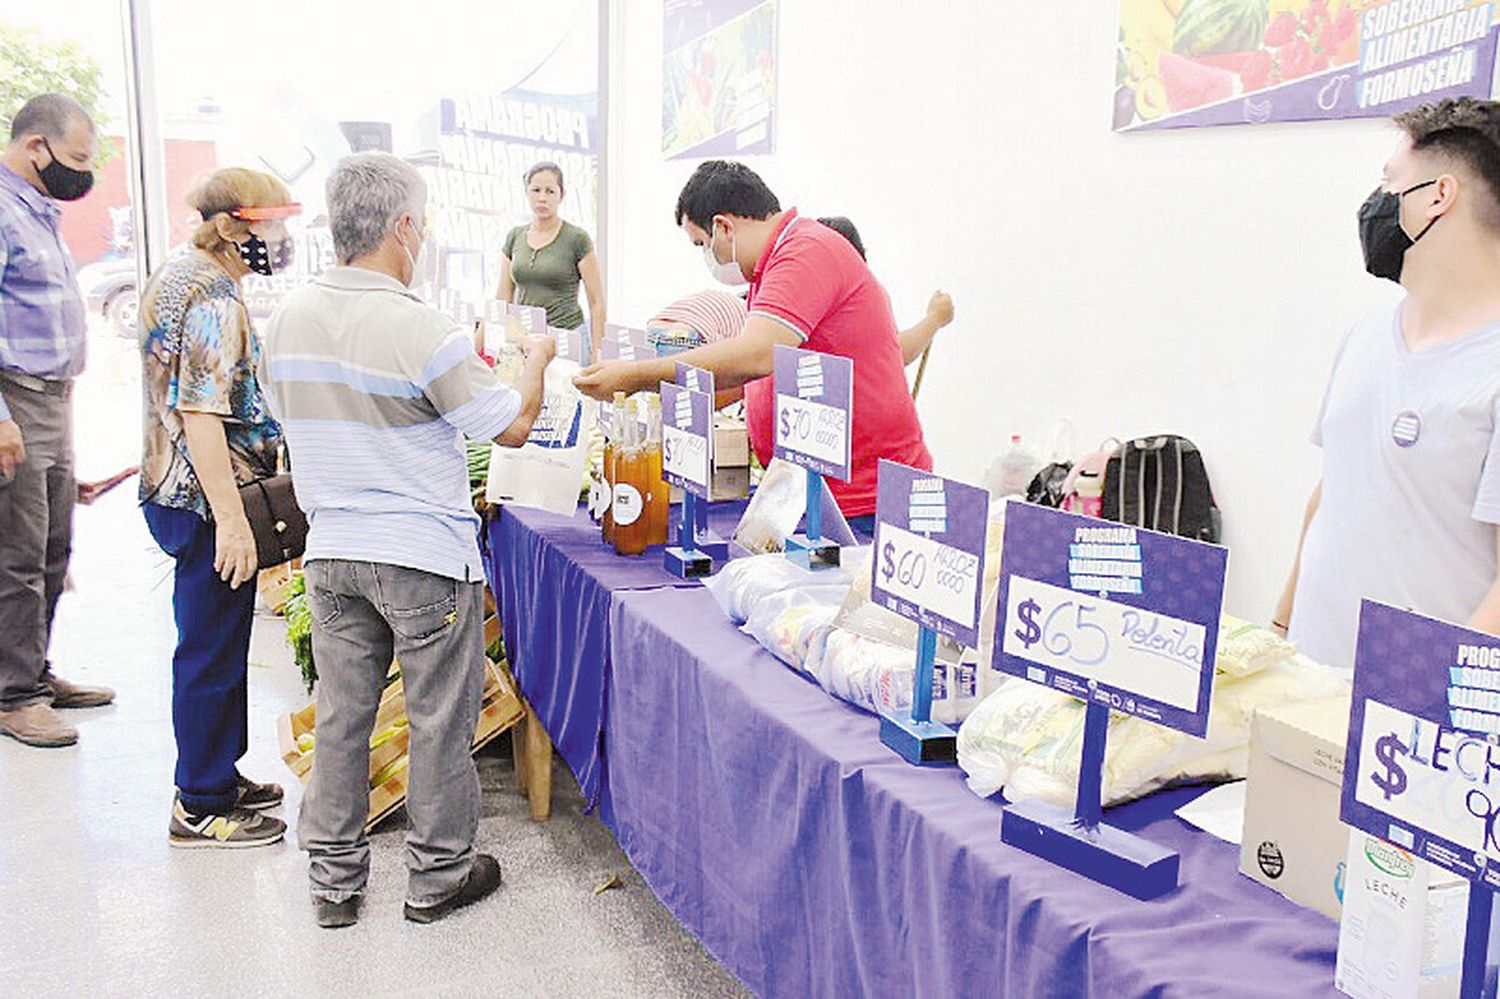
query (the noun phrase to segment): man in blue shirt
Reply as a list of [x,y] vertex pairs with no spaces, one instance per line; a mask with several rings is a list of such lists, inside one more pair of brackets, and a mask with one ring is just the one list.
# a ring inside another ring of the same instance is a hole
[[10,142],[0,155],[0,637],[0,733],[38,747],[66,746],[77,742],[77,730],[63,722],[53,708],[98,706],[112,701],[114,691],[71,684],[51,674],[46,655],[52,621],[67,569],[77,488],[73,465],[71,389],[85,358],[86,316],[71,257],[59,233],[60,201],[77,200],[91,189],[97,142],[93,122],[80,104],[62,94],[44,94],[30,99],[12,119]]

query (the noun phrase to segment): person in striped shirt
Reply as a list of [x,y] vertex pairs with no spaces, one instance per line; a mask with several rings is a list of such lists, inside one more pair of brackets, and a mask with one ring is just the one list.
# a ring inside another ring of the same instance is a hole
[[408,291],[426,241],[424,181],[412,166],[386,153],[363,153],[341,160],[326,182],[331,233],[339,266],[286,297],[267,325],[263,380],[286,437],[297,496],[310,521],[304,565],[319,686],[316,768],[299,816],[299,840],[310,857],[310,882],[319,926],[353,925],[368,874],[369,739],[392,656],[400,662],[410,726],[410,756],[407,919],[430,923],[495,891],[502,876],[495,858],[474,851],[481,792],[468,746],[478,718],[484,673],[483,577],[478,542],[480,523],[470,500],[461,436],[512,446],[523,444],[541,407],[544,368],[554,353],[550,339],[525,343],[526,369],[516,389],[503,385],[475,353],[470,333]]

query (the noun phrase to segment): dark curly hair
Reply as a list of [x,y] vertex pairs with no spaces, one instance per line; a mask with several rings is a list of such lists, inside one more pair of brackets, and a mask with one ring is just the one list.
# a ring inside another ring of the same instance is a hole
[[675,210],[675,224],[680,226],[685,217],[706,232],[712,229],[712,219],[717,215],[730,215],[762,220],[780,211],[779,201],[759,176],[748,167],[740,163],[721,160],[712,160],[699,164],[680,193]]
[[1463,97],[1419,106],[1396,115],[1393,121],[1409,135],[1415,151],[1437,151],[1464,165],[1480,179],[1488,197],[1483,200],[1480,213],[1482,219],[1491,229],[1500,230],[1500,102]]

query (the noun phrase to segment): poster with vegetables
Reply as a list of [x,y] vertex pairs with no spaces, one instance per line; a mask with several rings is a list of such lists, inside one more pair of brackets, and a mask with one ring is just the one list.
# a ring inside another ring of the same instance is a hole
[[776,0],[664,0],[662,120],[662,152],[667,159],[704,158],[774,152]]
[[1112,127],[1118,131],[1367,117],[1387,117],[1414,105],[1465,95],[1486,98],[1492,94],[1497,42],[1496,3],[1476,0],[1122,0]]

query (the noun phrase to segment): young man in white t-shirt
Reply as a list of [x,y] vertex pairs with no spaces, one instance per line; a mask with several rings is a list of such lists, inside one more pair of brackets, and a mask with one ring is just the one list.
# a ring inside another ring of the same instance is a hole
[[1360,237],[1368,271],[1397,282],[1407,291],[1401,302],[1356,324],[1343,338],[1313,436],[1324,453],[1323,478],[1309,501],[1295,566],[1272,620],[1311,658],[1346,669],[1353,666],[1360,600],[1366,597],[1500,634],[1500,320],[1500,103],[1462,99],[1407,111],[1394,119],[1404,133],[1384,172],[1383,182],[1359,210]]

